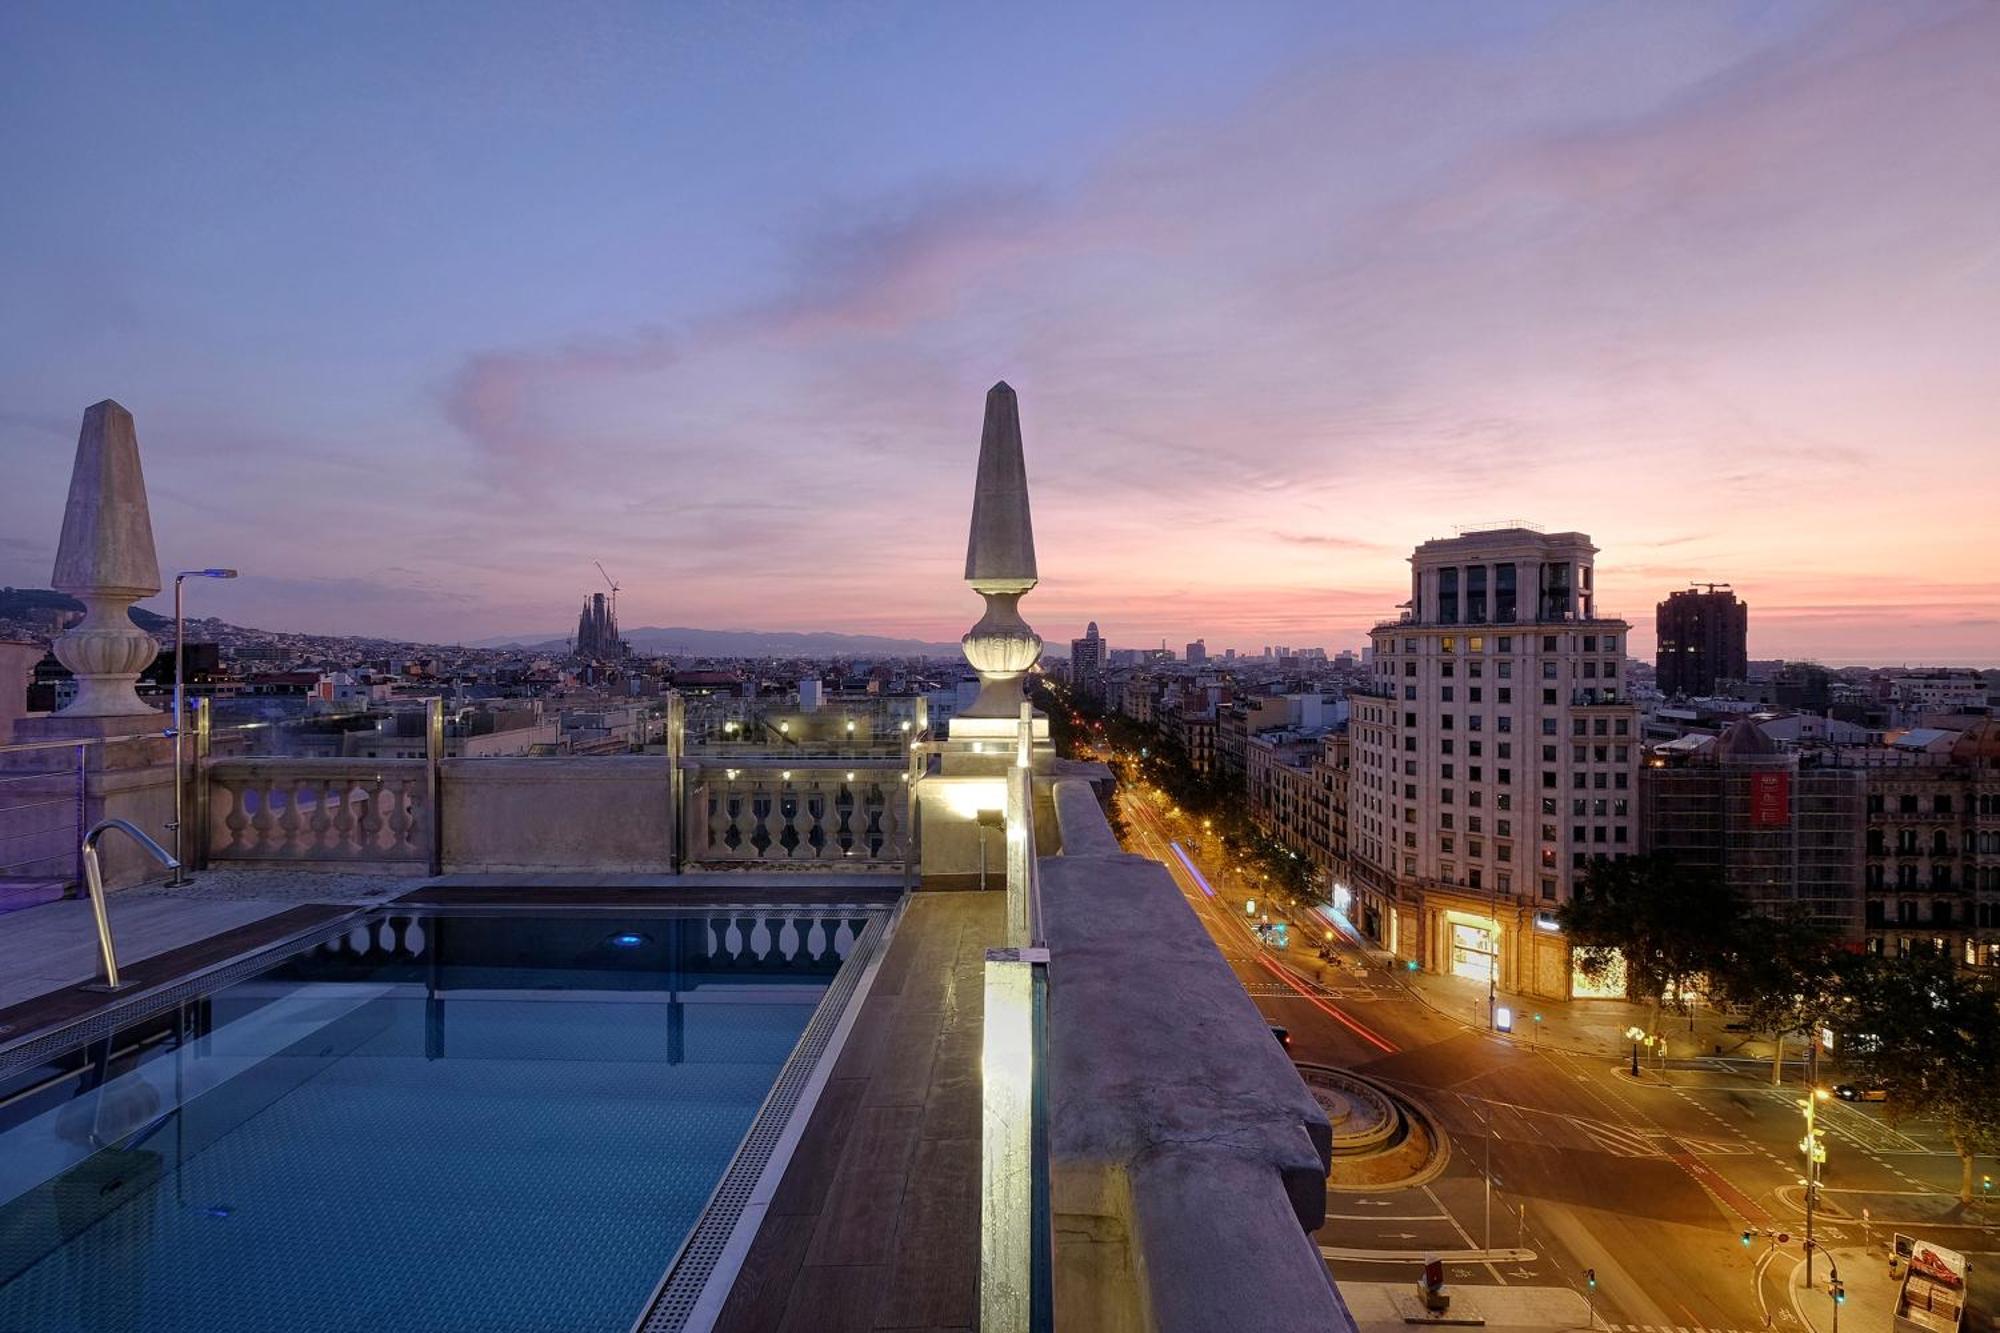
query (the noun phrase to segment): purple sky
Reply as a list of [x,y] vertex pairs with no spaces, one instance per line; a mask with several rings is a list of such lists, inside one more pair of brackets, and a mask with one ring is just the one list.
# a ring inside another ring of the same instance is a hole
[[163,567],[232,563],[247,577],[199,589],[200,608],[247,624],[441,639],[567,630],[601,560],[621,579],[624,622],[958,636],[979,611],[959,577],[984,388],[1004,376],[1021,392],[1043,582],[1022,610],[1053,641],[1097,618],[1115,643],[1353,645],[1405,595],[1409,549],[1464,524],[1516,516],[1597,537],[1603,606],[1633,618],[1648,649],[1653,602],[1689,580],[1731,580],[1753,605],[1752,655],[1876,661],[2000,661],[2000,466],[2000,4],[1479,4],[1257,6],[7,6],[0,29],[0,583],[46,586],[80,411],[109,395],[137,414]]

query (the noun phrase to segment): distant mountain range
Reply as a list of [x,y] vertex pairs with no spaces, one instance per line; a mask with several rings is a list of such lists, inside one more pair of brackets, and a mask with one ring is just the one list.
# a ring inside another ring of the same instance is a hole
[[[820,632],[717,630],[686,627],[647,627],[629,631],[623,636],[634,649],[647,654],[704,657],[870,657],[959,657],[960,645],[885,636]],[[228,643],[274,639],[296,647],[322,646],[331,651],[347,644],[402,649],[432,645],[349,636],[279,633],[237,626],[211,618],[189,620],[190,637]],[[45,589],[0,588],[0,626],[47,625],[50,613],[82,611],[82,602],[65,594]],[[569,641],[562,635],[527,635],[491,637],[464,645],[475,648],[565,652]],[[157,635],[172,630],[171,618],[134,606],[131,619],[141,628]]]
[[[885,636],[820,632],[717,630],[687,627],[647,627],[624,631],[622,636],[637,652],[704,657],[806,657],[959,656],[961,645]],[[561,651],[568,641],[564,636],[514,635],[474,641],[473,647]]]
[[[50,589],[0,588],[0,621],[25,621],[38,613],[67,612],[80,612],[84,610],[83,602],[71,596]],[[130,609],[131,620],[140,628],[155,633],[172,625],[171,618],[136,606]]]

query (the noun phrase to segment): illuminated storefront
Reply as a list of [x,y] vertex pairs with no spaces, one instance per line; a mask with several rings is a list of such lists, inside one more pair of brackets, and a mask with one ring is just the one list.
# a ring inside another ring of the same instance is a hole
[[1497,923],[1490,918],[1481,918],[1454,911],[1444,913],[1448,938],[1451,975],[1487,982],[1495,978],[1499,955],[1500,937]]
[[1626,966],[1622,955],[1614,955],[1610,965],[1594,980],[1584,972],[1581,960],[1582,949],[1571,949],[1571,993],[1573,998],[1623,998],[1627,988]]

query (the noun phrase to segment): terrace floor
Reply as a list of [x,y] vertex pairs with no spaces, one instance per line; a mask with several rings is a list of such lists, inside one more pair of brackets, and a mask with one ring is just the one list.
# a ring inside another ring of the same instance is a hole
[[878,974],[750,1248],[716,1328],[718,1333],[837,1333],[868,1330],[971,1330],[977,1327],[980,1190],[981,1055],[984,951],[1004,943],[1004,893],[919,892],[911,896]]

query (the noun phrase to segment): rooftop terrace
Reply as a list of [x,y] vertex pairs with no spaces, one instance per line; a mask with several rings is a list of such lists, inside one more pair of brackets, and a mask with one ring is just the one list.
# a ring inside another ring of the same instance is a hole
[[[1108,773],[1057,759],[1019,687],[1041,649],[1017,608],[1036,580],[1017,419],[1004,384],[989,399],[967,576],[987,610],[966,640],[983,694],[941,737],[917,714],[709,717],[691,727],[680,700],[670,700],[665,754],[447,759],[435,716],[419,759],[374,760],[246,755],[192,711],[184,735],[129,696],[138,652],[116,623],[153,560],[124,521],[66,535],[57,584],[85,595],[93,616],[59,652],[83,680],[78,710],[22,720],[0,763],[0,834],[17,846],[16,880],[69,895],[9,914],[0,949],[0,1069],[56,1044],[53,1034],[175,994],[199,993],[203,973],[303,937],[335,942],[370,913],[679,910],[702,923],[689,938],[713,965],[743,969],[845,949],[836,998],[792,1055],[779,1086],[680,1253],[657,1254],[661,1285],[634,1329],[1351,1329],[1309,1233],[1323,1221],[1328,1122],[1161,866],[1121,852],[1102,811]],[[127,473],[91,461],[137,447],[129,417],[102,404],[87,420],[70,507],[145,505]],[[96,932],[77,835],[109,818],[179,843],[193,878],[172,884],[134,842],[103,845],[108,933]],[[115,942],[124,985],[115,995],[85,988]],[[871,903],[884,913],[880,948],[844,912]]]

